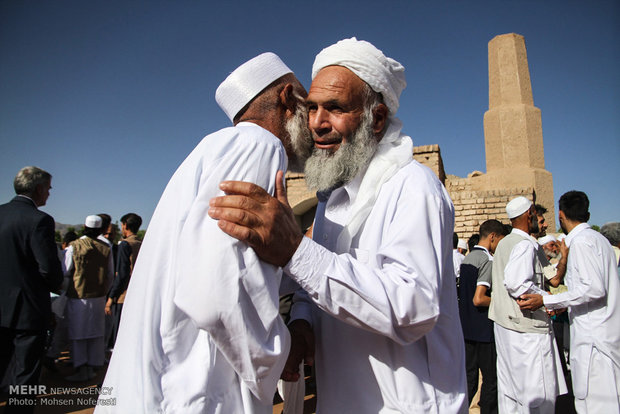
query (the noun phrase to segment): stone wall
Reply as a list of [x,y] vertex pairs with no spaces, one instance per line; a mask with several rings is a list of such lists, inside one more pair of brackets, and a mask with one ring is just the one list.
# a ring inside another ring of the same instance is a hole
[[531,187],[524,187],[501,189],[477,190],[473,189],[472,180],[475,177],[462,178],[450,175],[446,179],[446,188],[453,202],[455,211],[455,231],[459,236],[459,238],[467,240],[470,236],[478,232],[480,225],[485,221],[491,219],[495,219],[505,224],[511,224],[505,211],[506,204],[512,199],[518,196],[524,196],[532,200],[535,190]]

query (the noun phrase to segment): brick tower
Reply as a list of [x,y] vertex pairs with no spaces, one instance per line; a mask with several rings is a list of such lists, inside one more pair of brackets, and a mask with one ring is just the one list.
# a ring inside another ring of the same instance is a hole
[[511,33],[497,36],[490,41],[488,47],[489,89],[489,108],[484,117],[484,127],[486,158],[486,185],[498,188],[531,187],[535,190],[537,203],[544,205],[549,210],[546,216],[550,232],[555,231],[555,211],[552,174],[545,170],[541,112],[534,104],[525,44],[523,36]]

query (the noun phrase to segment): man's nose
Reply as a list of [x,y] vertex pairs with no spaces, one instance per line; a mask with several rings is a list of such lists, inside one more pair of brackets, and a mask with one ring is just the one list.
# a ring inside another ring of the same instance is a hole
[[329,122],[328,112],[322,108],[319,107],[318,109],[314,111],[309,114],[309,127],[319,135],[331,131],[331,125]]

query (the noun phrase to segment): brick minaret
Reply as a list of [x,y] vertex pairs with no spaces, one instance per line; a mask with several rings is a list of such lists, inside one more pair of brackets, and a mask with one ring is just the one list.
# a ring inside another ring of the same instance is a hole
[[545,170],[541,112],[534,104],[524,38],[520,35],[512,33],[497,36],[490,41],[488,47],[489,83],[489,109],[484,116],[484,127],[487,175],[486,184],[498,188],[507,188],[529,186],[536,190],[537,202],[545,206],[549,211],[546,216],[550,232],[555,230],[555,211],[552,174]]

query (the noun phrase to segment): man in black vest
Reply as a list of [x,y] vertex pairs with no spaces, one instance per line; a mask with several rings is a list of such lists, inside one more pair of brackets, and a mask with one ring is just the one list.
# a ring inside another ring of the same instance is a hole
[[459,311],[465,342],[468,395],[470,404],[478,388],[479,370],[482,371],[483,380],[479,404],[482,414],[491,413],[497,413],[497,393],[496,354],[493,331],[493,322],[488,319],[488,309],[491,299],[490,295],[492,275],[492,255],[500,240],[506,235],[504,227],[498,220],[487,220],[479,227],[480,239],[478,243],[465,258],[460,268],[460,282],[457,290],[459,302]]
[[[51,318],[50,292],[59,289],[63,276],[54,237],[55,222],[52,217],[37,209],[46,204],[51,186],[51,174],[36,167],[23,167],[14,179],[14,186],[17,196],[8,203],[0,206],[0,298],[0,374],[5,385],[34,385],[38,383],[44,351],[45,333]],[[34,402],[34,392],[25,398]]]

